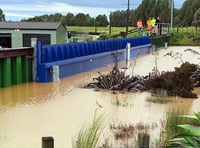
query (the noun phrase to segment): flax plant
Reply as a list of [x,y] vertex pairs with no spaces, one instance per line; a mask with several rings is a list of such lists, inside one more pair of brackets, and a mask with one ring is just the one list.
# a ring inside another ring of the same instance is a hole
[[185,118],[190,120],[184,124],[177,125],[178,128],[180,129],[176,135],[171,139],[167,142],[167,147],[187,148],[199,148],[200,146],[200,112],[196,113],[192,114],[194,115],[182,115],[178,116],[181,118]]

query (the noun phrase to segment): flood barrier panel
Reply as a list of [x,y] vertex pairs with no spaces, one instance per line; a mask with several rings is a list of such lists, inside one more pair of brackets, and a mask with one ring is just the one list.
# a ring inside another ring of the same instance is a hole
[[125,60],[126,55],[125,54],[126,44],[130,42],[131,48],[130,54],[132,59],[141,54],[148,54],[151,50],[151,45],[149,37],[145,37],[127,38],[118,39],[106,40],[87,42],[71,43],[65,44],[47,45],[43,45],[38,41],[36,46],[37,50],[37,81],[42,82],[49,82],[53,81],[53,74],[52,69],[54,65],[59,66],[59,77],[62,78],[75,74],[91,70],[96,68],[105,66],[113,63],[117,54],[117,60],[120,61]]

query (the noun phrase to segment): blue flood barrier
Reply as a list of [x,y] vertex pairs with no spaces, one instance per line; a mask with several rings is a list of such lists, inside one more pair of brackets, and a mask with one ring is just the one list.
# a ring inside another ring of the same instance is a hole
[[89,47],[87,43],[85,43],[83,44],[84,48],[83,46],[84,50],[85,56],[89,55]]
[[63,45],[63,53],[64,59],[70,59],[70,55],[69,46],[68,47],[65,43],[65,45]]
[[81,56],[86,56],[87,55],[85,51],[84,43],[80,43],[79,48],[80,57]]
[[62,78],[75,74],[82,72],[88,71],[93,69],[114,63],[114,54],[118,53],[118,60],[120,61],[125,60],[125,50],[127,43],[131,43],[131,50],[130,52],[131,58],[135,58],[137,56],[141,54],[146,54],[150,52],[151,48],[150,39],[146,36],[147,37],[126,38],[97,41],[85,42],[71,43],[51,45],[42,45],[38,40],[37,49],[37,56],[40,58],[37,58],[37,80],[40,82],[48,82],[52,81],[52,68],[55,64],[59,66],[59,77]]
[[75,58],[76,54],[74,50],[73,44],[70,44],[69,47],[69,51],[70,59],[73,58]]
[[58,55],[59,57],[58,53],[58,49],[54,46],[53,45],[50,49],[52,52],[51,56],[52,54],[52,61],[58,61],[59,60]]
[[58,53],[58,60],[64,60],[64,51],[63,50],[64,46],[59,46],[57,47]]
[[46,48],[44,47],[41,54],[41,59],[42,61],[40,62],[45,63],[52,62],[51,54],[49,49],[47,46]]

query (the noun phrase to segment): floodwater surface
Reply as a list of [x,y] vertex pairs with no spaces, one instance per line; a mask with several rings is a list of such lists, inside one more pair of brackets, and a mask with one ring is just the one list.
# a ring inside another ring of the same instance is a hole
[[[88,123],[93,119],[95,112],[97,112],[104,115],[107,128],[111,125],[135,124],[139,123],[150,124],[154,123],[157,125],[151,134],[156,140],[156,135],[159,135],[160,130],[154,130],[162,128],[159,125],[165,117],[166,112],[170,110],[179,108],[189,113],[200,110],[200,99],[194,99],[170,98],[174,101],[164,105],[147,102],[146,98],[152,94],[147,92],[137,93],[126,92],[122,93],[119,92],[115,93],[108,91],[89,89],[84,88],[84,86],[91,82],[92,82],[92,78],[99,76],[95,70],[88,72],[79,74],[62,79],[61,82],[43,83],[34,83],[36,82],[22,84],[0,89],[0,148],[41,148],[41,137],[52,136],[54,139],[54,148],[72,148],[72,143],[83,124]],[[161,49],[158,55],[153,54],[145,55],[132,61],[132,67],[127,70],[127,73],[137,75],[145,75],[152,71],[155,64],[155,58],[157,58],[158,69],[162,71],[171,70],[176,66],[178,66],[182,63],[177,59],[173,59],[172,57],[164,56],[167,52],[173,51],[182,53],[181,59],[185,61],[189,61],[195,63],[199,63],[197,55],[193,55],[189,53],[184,54],[183,50],[189,48],[199,51],[199,47],[185,47],[168,47],[168,49]],[[112,69],[112,65],[102,68],[99,70],[106,73]],[[109,137],[110,135],[107,129],[104,135],[105,138]],[[196,93],[200,94],[200,89],[195,89]]]

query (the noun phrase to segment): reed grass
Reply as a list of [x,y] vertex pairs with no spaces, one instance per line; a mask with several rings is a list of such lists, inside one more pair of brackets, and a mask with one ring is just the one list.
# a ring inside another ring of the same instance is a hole
[[103,115],[99,115],[99,117],[95,112],[94,118],[92,122],[92,123],[85,125],[84,123],[82,126],[75,141],[73,141],[72,147],[75,148],[96,148],[99,141],[104,128],[103,123],[104,119]]
[[165,104],[169,102],[171,102],[171,101],[168,97],[167,91],[162,89],[161,90],[157,90],[157,92],[151,96],[146,99],[146,101],[156,103]]
[[167,113],[166,117],[165,132],[165,139],[167,139],[167,140],[171,138],[177,134],[180,130],[177,126],[178,125],[183,124],[186,120],[183,118],[178,117],[183,114],[184,114],[184,110],[176,109],[173,110],[168,112]]

